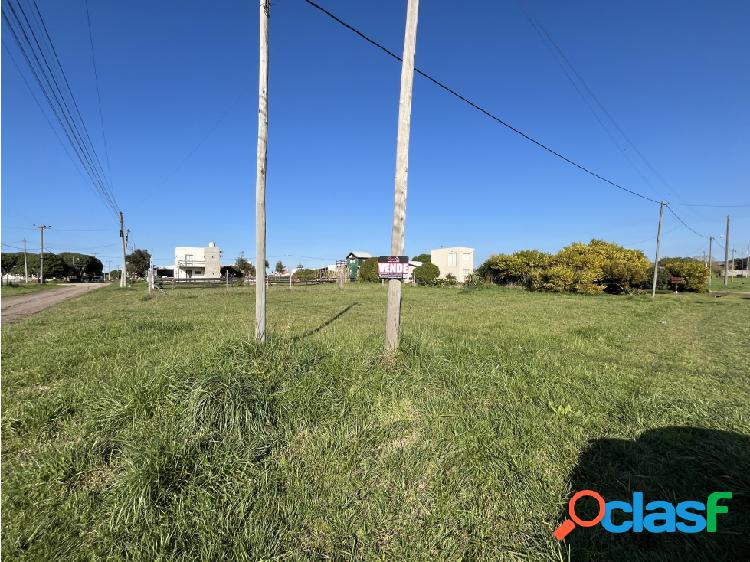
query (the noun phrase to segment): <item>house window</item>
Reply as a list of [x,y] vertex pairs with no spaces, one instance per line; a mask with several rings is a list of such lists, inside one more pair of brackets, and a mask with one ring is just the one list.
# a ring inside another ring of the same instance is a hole
[[457,254],[453,252],[450,252],[448,256],[448,265],[451,266],[456,266],[457,264]]
[[193,260],[193,255],[191,254],[186,254],[184,257],[184,261],[188,263],[192,262]]
[[463,260],[464,262],[468,262],[470,259],[470,254],[468,253],[464,253],[463,256]]

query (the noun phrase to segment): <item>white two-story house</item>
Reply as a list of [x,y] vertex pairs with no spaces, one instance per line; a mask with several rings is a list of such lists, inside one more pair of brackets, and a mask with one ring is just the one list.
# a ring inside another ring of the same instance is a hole
[[175,254],[174,275],[175,279],[188,279],[192,278],[205,279],[217,279],[221,277],[221,268],[220,261],[221,251],[214,242],[209,242],[208,247],[175,247]]
[[431,250],[431,261],[440,269],[440,278],[445,279],[448,274],[452,274],[459,283],[463,283],[466,279],[474,270],[474,249],[467,247],[447,247]]

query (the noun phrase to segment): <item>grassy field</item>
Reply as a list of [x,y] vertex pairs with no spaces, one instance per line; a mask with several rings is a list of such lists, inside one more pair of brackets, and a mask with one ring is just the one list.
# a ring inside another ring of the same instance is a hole
[[[176,289],[149,300],[142,286],[131,289],[104,288],[3,329],[2,555],[14,560],[173,559],[541,560],[742,559],[750,549],[750,354],[749,299],[742,294],[593,297],[544,294],[497,288],[472,290],[404,288],[402,352],[395,366],[382,362],[385,298],[384,287],[356,285],[269,290],[269,343],[262,348],[252,344],[253,289]],[[728,514],[719,516],[719,533],[690,535],[606,535],[597,528],[576,530],[560,545],[551,533],[563,520],[571,493],[584,488],[599,490],[606,499],[626,499],[632,491],[643,491],[649,499],[704,501],[709,491],[734,491]]]
[[44,284],[34,283],[31,282],[27,284],[23,282],[9,285],[3,284],[0,289],[2,297],[8,297],[18,295],[24,295],[33,293],[44,290],[55,289],[67,285],[66,283],[58,282],[48,282]]

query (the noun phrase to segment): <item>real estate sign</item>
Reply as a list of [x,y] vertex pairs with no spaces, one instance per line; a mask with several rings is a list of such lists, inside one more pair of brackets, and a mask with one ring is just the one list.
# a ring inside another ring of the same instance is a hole
[[378,256],[378,274],[380,279],[403,279],[408,277],[409,273],[409,260],[407,256]]

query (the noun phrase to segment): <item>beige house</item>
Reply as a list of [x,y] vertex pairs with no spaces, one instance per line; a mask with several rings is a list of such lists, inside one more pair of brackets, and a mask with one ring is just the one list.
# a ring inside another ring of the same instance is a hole
[[221,270],[220,261],[221,251],[214,242],[210,242],[207,247],[175,247],[175,254],[174,275],[175,279],[187,279],[191,278],[208,279],[217,279],[221,277]]
[[440,278],[445,279],[448,274],[452,274],[459,283],[463,283],[468,276],[474,271],[474,249],[467,247],[447,247],[445,248],[435,249],[431,250],[431,260],[440,270]]

